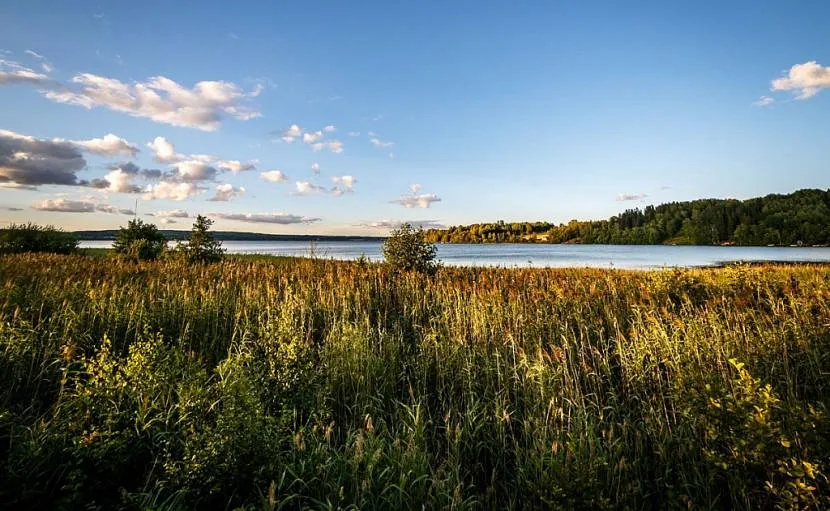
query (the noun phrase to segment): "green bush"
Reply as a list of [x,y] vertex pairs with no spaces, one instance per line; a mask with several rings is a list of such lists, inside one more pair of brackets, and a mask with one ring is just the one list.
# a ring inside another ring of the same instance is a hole
[[12,224],[8,227],[0,229],[0,254],[40,252],[69,254],[77,252],[79,242],[76,236],[52,226],[41,226],[30,223],[28,224]]
[[406,271],[416,271],[432,275],[439,268],[436,259],[437,251],[436,246],[426,240],[425,233],[422,229],[416,229],[408,223],[404,223],[399,228],[394,230],[385,241],[383,247],[383,254],[386,262],[396,269]]
[[117,254],[132,260],[154,260],[160,257],[166,246],[166,240],[163,234],[159,232],[156,226],[149,223],[145,223],[139,219],[135,219],[128,222],[127,228],[121,227],[116,234],[113,248]]
[[176,250],[185,257],[190,264],[199,263],[205,264],[218,262],[222,260],[224,256],[224,250],[221,246],[221,242],[217,241],[214,236],[209,230],[213,221],[201,215],[198,215],[193,225],[190,237],[187,243],[180,243]]

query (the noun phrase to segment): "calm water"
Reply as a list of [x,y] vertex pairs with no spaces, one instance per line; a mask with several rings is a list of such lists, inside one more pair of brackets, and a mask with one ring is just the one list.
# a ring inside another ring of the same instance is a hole
[[[673,246],[591,245],[556,245],[500,244],[480,245],[438,244],[438,257],[446,265],[460,266],[579,267],[626,268],[640,269],[679,266],[684,267],[705,266],[734,261],[797,261],[830,262],[830,248],[762,247]],[[364,255],[373,260],[382,260],[381,244],[377,242],[317,242],[313,248],[310,243],[282,241],[257,242],[225,241],[222,245],[231,253],[264,254],[294,256],[308,256],[312,253],[318,257],[340,259],[354,259]],[[96,248],[112,246],[110,241],[88,241],[80,243],[82,247]]]

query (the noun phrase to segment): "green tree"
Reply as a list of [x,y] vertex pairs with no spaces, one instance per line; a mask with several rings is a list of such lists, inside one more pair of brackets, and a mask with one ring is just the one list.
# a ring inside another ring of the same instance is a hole
[[222,247],[222,243],[216,240],[213,234],[209,230],[213,223],[213,221],[201,215],[198,215],[193,225],[188,243],[179,245],[179,249],[191,263],[212,263],[221,261],[224,256],[225,251]]
[[113,247],[116,253],[133,260],[154,260],[160,257],[166,246],[166,240],[164,236],[157,228],[154,224],[146,223],[139,219],[129,220],[127,227],[121,227],[115,236]]
[[408,223],[405,223],[393,231],[383,244],[383,253],[385,261],[394,268],[405,271],[416,271],[432,275],[440,267],[436,259],[437,251],[436,246],[427,240],[424,231],[420,228],[416,229]]
[[78,247],[78,240],[76,236],[51,226],[41,226],[30,223],[28,224],[12,224],[0,230],[0,254],[15,253],[46,252],[64,254],[70,254],[76,252]]

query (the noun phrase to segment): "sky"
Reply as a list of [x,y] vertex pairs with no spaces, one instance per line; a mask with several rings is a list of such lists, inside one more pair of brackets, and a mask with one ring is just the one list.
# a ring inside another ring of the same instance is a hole
[[4,0],[0,5],[0,225],[32,221],[72,230],[116,228],[135,216],[167,228],[188,229],[197,213],[210,216],[219,230],[303,234],[383,234],[404,221],[428,227],[498,221],[552,221],[607,218],[628,208],[698,198],[745,198],[830,185],[830,1],[728,1],[458,1],[177,2]]

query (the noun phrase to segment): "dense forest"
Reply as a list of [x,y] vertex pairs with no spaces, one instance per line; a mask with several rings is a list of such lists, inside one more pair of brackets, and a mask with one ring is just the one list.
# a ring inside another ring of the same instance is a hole
[[[301,242],[322,241],[349,241],[353,242],[372,241],[381,241],[383,237],[363,236],[319,235],[300,235],[226,231],[214,231],[214,238],[220,241],[297,241]],[[81,240],[114,240],[117,230],[94,230],[90,231],[75,231],[71,233]],[[191,230],[159,230],[167,240],[182,240],[190,238]]]
[[427,231],[427,238],[433,242],[456,243],[574,243],[597,244],[686,244],[703,245],[720,244],[751,245],[827,245],[830,241],[830,190],[804,189],[786,195],[774,194],[746,200],[724,199],[706,199],[684,202],[676,202],[627,210],[606,220],[592,221],[573,220],[566,224],[557,225],[545,222],[531,222],[478,224]]

